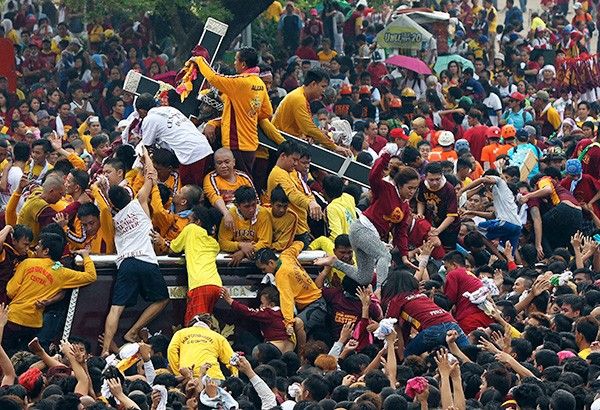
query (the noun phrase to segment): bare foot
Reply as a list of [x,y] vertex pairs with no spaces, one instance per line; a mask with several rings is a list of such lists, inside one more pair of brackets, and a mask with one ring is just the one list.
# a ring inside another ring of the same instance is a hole
[[29,350],[33,353],[37,355],[43,354],[44,353],[44,349],[42,348],[38,338],[36,337],[30,341],[28,345]]
[[131,332],[131,329],[130,331],[126,333],[123,337],[123,338],[126,342],[133,343],[139,342],[141,339],[138,333],[136,332]]
[[314,260],[313,264],[317,266],[332,266],[333,264],[337,259],[335,256],[332,255],[324,257],[318,258]]

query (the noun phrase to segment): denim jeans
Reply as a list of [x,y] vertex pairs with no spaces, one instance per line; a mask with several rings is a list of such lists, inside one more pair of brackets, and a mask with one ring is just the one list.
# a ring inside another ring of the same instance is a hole
[[521,232],[521,226],[516,225],[503,220],[495,220],[482,221],[478,226],[479,230],[481,230],[489,240],[500,239],[501,243],[508,241],[512,244],[513,252],[517,249]]
[[450,330],[456,330],[459,335],[456,342],[459,348],[467,347],[470,344],[466,336],[457,323],[452,322],[448,322],[433,326],[432,326],[419,332],[416,337],[411,340],[406,346],[404,352],[404,356],[406,357],[410,355],[419,355],[425,352],[430,351],[439,346],[446,346],[446,333]]

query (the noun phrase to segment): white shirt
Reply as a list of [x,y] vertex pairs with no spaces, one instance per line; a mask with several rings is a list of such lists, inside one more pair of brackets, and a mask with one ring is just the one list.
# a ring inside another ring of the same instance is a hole
[[115,244],[117,255],[116,264],[118,268],[124,259],[132,257],[141,261],[159,265],[152,245],[150,235],[152,228],[152,221],[144,211],[140,203],[137,199],[133,199],[126,207],[121,210],[114,216],[115,236]]
[[21,177],[23,176],[23,172],[21,168],[17,166],[12,166],[8,172],[7,185],[6,189],[6,193],[0,194],[0,202],[2,209],[6,206],[12,194],[17,188],[19,184]]
[[185,115],[175,108],[166,106],[152,108],[142,122],[141,129],[141,143],[147,146],[155,145],[172,151],[182,165],[189,165],[201,160],[214,152],[206,138]]
[[512,192],[505,181],[501,177],[492,176],[496,182],[496,184],[492,186],[493,200],[496,219],[505,221],[518,226],[521,226],[521,221],[518,214],[519,214],[517,205]]
[[502,103],[499,97],[494,93],[490,93],[488,97],[483,100],[483,104],[494,112],[494,115],[492,115],[491,111],[488,115],[491,122],[493,126],[498,126],[498,118],[497,111],[502,111]]

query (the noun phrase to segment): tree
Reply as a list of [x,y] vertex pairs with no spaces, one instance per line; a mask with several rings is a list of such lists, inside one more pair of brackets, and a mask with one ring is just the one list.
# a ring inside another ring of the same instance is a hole
[[[212,17],[229,24],[229,29],[223,43],[228,46],[243,30],[247,26],[269,7],[273,0],[126,0],[87,0],[83,2],[79,0],[64,0],[71,13],[83,13],[87,23],[98,19],[103,20],[108,16],[117,22],[127,19],[138,20],[146,11],[151,13],[158,31],[171,34],[179,47],[179,54],[184,58],[189,55],[192,49],[200,38],[206,19]],[[222,47],[223,52],[227,47]]]

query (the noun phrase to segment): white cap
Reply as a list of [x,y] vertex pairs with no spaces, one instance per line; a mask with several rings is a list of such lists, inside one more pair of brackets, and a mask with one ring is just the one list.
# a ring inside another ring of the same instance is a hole
[[117,128],[124,128],[128,126],[130,122],[126,119],[122,119],[124,120],[120,120],[117,126]]
[[89,118],[89,122],[90,124],[95,123],[100,123],[99,118],[98,116],[92,116]]
[[578,2],[575,2],[573,6],[574,10],[578,10],[578,9],[582,8],[582,3]]
[[452,132],[444,130],[440,132],[438,139],[438,144],[443,147],[446,147],[451,145],[455,142],[455,138]]

